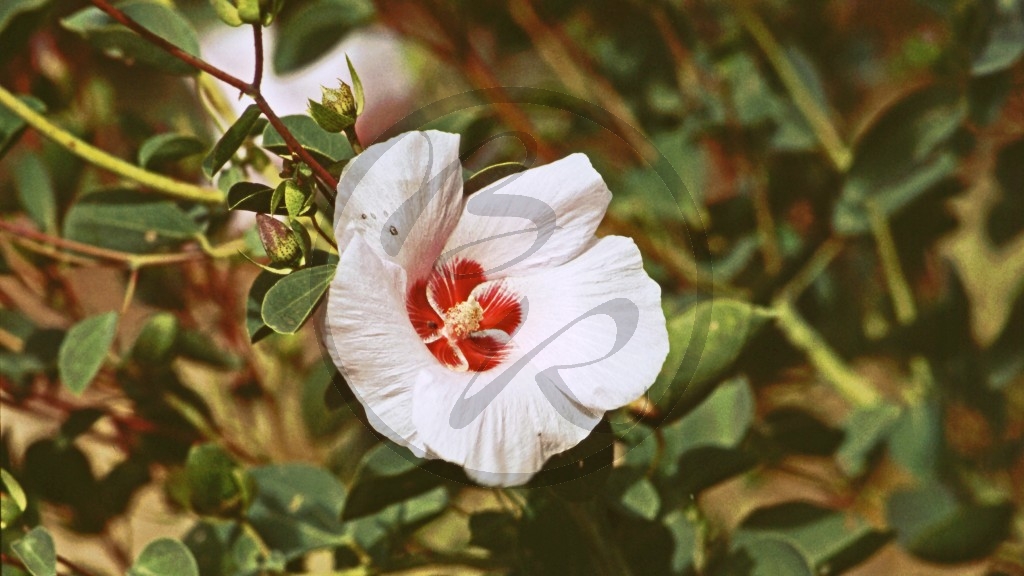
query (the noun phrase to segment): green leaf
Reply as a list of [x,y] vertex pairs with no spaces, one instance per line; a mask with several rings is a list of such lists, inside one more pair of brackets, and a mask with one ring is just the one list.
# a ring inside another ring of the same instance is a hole
[[845,425],[846,436],[836,455],[837,464],[847,476],[856,477],[863,473],[869,455],[889,434],[901,413],[900,408],[891,404],[878,404],[862,407],[858,407],[850,414]]
[[325,400],[325,394],[330,390],[334,389],[333,377],[335,373],[333,366],[326,362],[320,362],[313,367],[303,382],[301,402],[301,414],[304,425],[311,438],[318,440],[327,439],[333,436],[347,419],[348,411],[329,410]]
[[370,22],[374,15],[373,3],[366,0],[317,0],[308,4],[281,22],[272,62],[275,73],[282,75],[295,71],[315,61],[344,39],[348,33]]
[[[227,200],[228,208],[232,210],[244,210],[259,213],[270,214],[271,200],[274,194],[275,189],[262,184],[247,182],[237,182],[230,187]],[[272,214],[287,215],[287,210],[281,206]]]
[[72,206],[65,217],[64,234],[67,239],[105,248],[135,253],[149,252],[173,242],[192,238],[202,231],[201,227],[173,202],[155,198],[130,190],[108,190],[89,194]]
[[957,157],[947,144],[959,128],[967,112],[966,102],[958,93],[941,87],[930,87],[911,94],[885,112],[856,144],[853,161],[833,215],[833,228],[842,235],[862,234],[871,231],[871,221],[866,202],[872,201],[884,217],[890,217],[952,175],[957,166]]
[[313,196],[312,191],[309,187],[303,188],[298,186],[291,180],[285,180],[284,195],[284,202],[287,213],[292,220],[309,212],[313,204]]
[[[46,5],[51,0],[6,0],[0,4],[0,32],[1,34],[18,15],[36,10]],[[3,146],[0,146],[1,151]]]
[[90,384],[102,365],[115,336],[120,316],[115,312],[109,312],[84,319],[69,330],[60,348],[58,359],[58,370],[64,385],[76,395],[80,395]]
[[[13,146],[25,129],[26,123],[20,117],[16,115],[0,103],[0,159]],[[34,97],[25,95],[19,95],[18,99],[35,111],[42,114],[46,111],[46,107],[41,101]]]
[[814,567],[817,573],[841,573],[866,560],[891,538],[887,535],[878,531],[861,518],[826,509],[804,502],[789,502],[759,509],[748,516],[734,535],[734,540],[738,542],[764,537],[783,537],[795,546]]
[[336,271],[336,266],[322,265],[296,271],[283,278],[269,288],[265,296],[261,310],[262,317],[267,326],[279,333],[295,333],[308,318],[327,289]]
[[0,468],[0,483],[11,497],[19,509],[23,511],[27,509],[27,498],[23,489],[14,477],[6,470]]
[[984,10],[988,19],[984,41],[971,65],[971,73],[976,76],[989,75],[1010,68],[1024,53],[1024,3],[1020,0],[993,0],[978,3],[979,10]]
[[267,293],[283,276],[266,271],[261,271],[254,281],[249,291],[246,304],[246,327],[251,343],[256,343],[274,332],[263,322],[262,307]]
[[943,432],[941,410],[935,398],[923,398],[904,409],[894,424],[888,438],[889,457],[923,482],[932,481],[937,478]]
[[507,162],[489,166],[473,174],[465,181],[463,189],[464,195],[469,195],[486,187],[508,176],[527,170],[526,166],[517,162]]
[[371,515],[391,506],[400,503],[434,488],[440,483],[441,478],[423,469],[423,460],[416,458],[408,450],[389,443],[383,443],[370,450],[364,457],[357,472],[343,512],[343,519],[347,521]]
[[280,464],[251,469],[249,473],[257,487],[255,500],[247,513],[250,521],[267,545],[283,554],[288,561],[315,549],[337,546],[343,543],[343,529],[340,519],[341,511],[346,499],[346,490],[338,480],[324,469],[304,464]]
[[912,490],[894,493],[888,500],[886,514],[889,525],[895,530],[900,544],[908,551],[921,558],[932,562],[957,563],[980,559],[988,555],[1004,540],[1009,536],[1014,507],[1010,504],[966,505],[958,503],[951,491],[937,483],[929,483]]
[[355,113],[357,117],[362,114],[365,106],[365,97],[363,85],[359,76],[348,55],[346,55],[346,61],[350,74],[355,102]]
[[815,576],[812,566],[802,553],[793,545],[784,539],[772,537],[762,537],[748,540],[737,545],[732,555],[726,559],[724,574],[743,574],[749,576]]
[[199,576],[199,570],[195,559],[187,547],[179,541],[167,538],[161,538],[151,542],[145,547],[127,572],[127,576]]
[[[80,35],[109,56],[131,62],[138,62],[155,67],[169,73],[183,75],[194,75],[197,70],[118,23],[99,8],[91,7],[79,11],[61,20],[61,24],[67,29]],[[175,9],[168,4],[151,0],[130,0],[118,4],[118,8],[143,27],[168,41],[188,54],[198,56],[200,52],[197,34],[189,22]]]
[[33,576],[56,576],[56,564],[57,560],[54,542],[49,532],[43,526],[37,526],[20,539],[10,544],[13,550],[22,561]]
[[237,466],[233,459],[221,446],[211,443],[192,446],[186,460],[184,473],[189,495],[189,505],[195,512],[201,515],[232,516],[242,510],[245,504],[243,496],[251,491],[244,485],[245,480],[235,473]]
[[684,511],[674,510],[665,516],[664,523],[671,534],[674,542],[674,549],[671,563],[673,574],[682,573],[693,564],[694,556],[699,536],[697,528]]
[[22,207],[38,226],[47,233],[53,235],[57,234],[57,210],[55,193],[48,169],[43,163],[39,156],[35,154],[26,154],[20,157],[13,170],[13,174]]
[[206,151],[206,145],[193,135],[174,133],[164,133],[150,137],[141,145],[138,154],[138,164],[145,168],[174,162]]
[[[347,138],[341,134],[325,132],[311,117],[303,115],[292,115],[281,118],[282,122],[295,137],[301,146],[308,151],[318,161],[325,164],[329,164],[353,157],[353,152]],[[270,151],[282,156],[290,154],[284,140],[272,125],[268,125],[263,132],[263,147]]]
[[173,356],[174,346],[178,335],[179,325],[177,317],[171,313],[163,312],[154,315],[149,319],[136,339],[132,351],[132,357],[140,363],[152,366],[158,366],[168,363]]
[[231,158],[248,137],[262,114],[257,105],[253,104],[248,106],[243,112],[238,119],[222,136],[203,160],[203,170],[208,178],[212,178]]
[[755,403],[753,393],[747,380],[741,376],[722,384],[702,403],[680,420],[665,428],[666,455],[681,454],[699,447],[735,448],[745,436],[753,420]]
[[661,505],[660,498],[656,489],[649,479],[645,477],[642,477],[629,487],[621,497],[621,504],[628,510],[647,520],[653,520],[656,518]]
[[0,467],[0,487],[4,487],[5,493],[0,494],[1,501],[0,502],[0,530],[5,529],[16,521],[27,508],[27,498],[22,488],[15,478],[8,472]]
[[668,322],[670,351],[660,375],[648,393],[662,417],[672,420],[684,415],[710,394],[719,378],[727,373],[746,345],[770,316],[766,310],[737,300],[714,298],[694,305]]

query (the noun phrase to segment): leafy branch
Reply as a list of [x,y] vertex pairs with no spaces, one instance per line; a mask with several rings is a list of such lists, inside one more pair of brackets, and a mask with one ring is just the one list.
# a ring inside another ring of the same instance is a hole
[[261,30],[254,31],[254,42],[257,59],[254,81],[250,83],[230,74],[198,57],[184,51],[162,37],[150,31],[123,12],[105,0],[89,0],[99,9],[149,42],[197,70],[204,72],[237,89],[254,100],[256,105],[283,139],[289,151],[310,167],[316,175],[332,190],[337,188],[338,180],[306,151],[282,121],[271,108],[261,92],[263,50]]

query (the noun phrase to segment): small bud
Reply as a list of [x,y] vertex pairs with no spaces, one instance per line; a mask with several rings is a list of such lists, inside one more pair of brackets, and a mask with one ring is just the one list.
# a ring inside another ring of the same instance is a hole
[[351,87],[341,81],[339,89],[329,89],[321,86],[322,98],[319,103],[312,100],[308,101],[310,114],[320,127],[329,132],[340,133],[353,125],[356,117],[356,102]]
[[283,6],[283,0],[209,0],[219,18],[224,22],[235,27],[245,24],[259,24],[263,26],[269,26]]
[[346,117],[354,117],[356,114],[356,103],[354,95],[350,86],[346,83],[339,80],[339,88],[335,90],[321,87],[322,95],[321,103],[325,106]]
[[260,240],[266,252],[274,264],[283,265],[293,263],[301,256],[302,250],[290,227],[286,224],[266,214],[256,214],[257,228]]

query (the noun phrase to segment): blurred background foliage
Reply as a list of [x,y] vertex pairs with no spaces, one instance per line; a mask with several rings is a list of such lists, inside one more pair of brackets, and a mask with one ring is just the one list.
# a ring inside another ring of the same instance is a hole
[[[424,125],[462,133],[467,175],[498,162],[550,161],[571,152],[586,152],[615,194],[602,232],[634,237],[664,292],[673,352],[649,397],[615,413],[579,449],[555,459],[528,489],[481,490],[443,462],[421,463],[370,433],[361,408],[321,353],[309,316],[330,275],[333,249],[315,227],[331,228],[329,204],[315,195],[316,179],[289,148],[246,97],[140,37],[83,1],[3,0],[0,9],[0,280],[0,341],[2,574],[248,574],[1024,574],[1024,2],[1017,0],[554,1],[258,0],[125,0],[117,8],[188,54],[212,57],[234,77],[252,78],[252,21],[269,25],[264,90],[280,115],[301,110],[337,77],[351,78],[338,44],[348,47],[366,86],[366,107],[356,128],[363,144]],[[237,253],[269,266],[250,212],[287,214],[303,254],[289,277],[261,270]],[[283,119],[306,150],[335,176],[359,140],[325,133],[306,117]],[[308,302],[298,313],[266,304],[285,295]],[[271,197],[282,176],[288,179],[279,208]]]

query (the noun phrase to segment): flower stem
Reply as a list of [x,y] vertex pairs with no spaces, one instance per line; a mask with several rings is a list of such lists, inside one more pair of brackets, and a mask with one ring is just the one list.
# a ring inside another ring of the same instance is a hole
[[757,14],[747,4],[747,0],[733,0],[732,5],[742,25],[753,38],[764,53],[785,87],[792,97],[795,105],[807,121],[835,168],[844,173],[849,167],[852,160],[852,154],[839,135],[828,114],[805,84],[799,73],[769,29]]
[[595,502],[584,502],[568,501],[564,503],[569,514],[577,525],[590,550],[594,555],[594,564],[601,573],[607,576],[632,576],[632,571],[615,540],[608,532],[607,520],[597,507]]
[[0,103],[42,134],[62,147],[86,161],[94,165],[139,183],[150,189],[176,198],[210,204],[223,202],[224,196],[219,190],[202,187],[172,179],[143,169],[111,155],[78,138],[52,123],[42,115],[34,111],[6,89],[0,86]]

